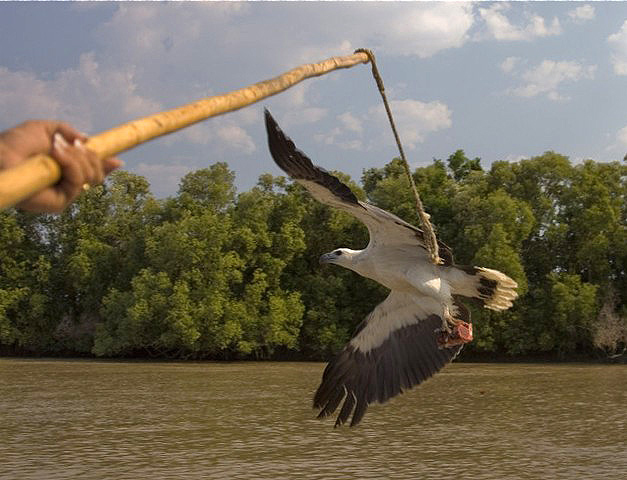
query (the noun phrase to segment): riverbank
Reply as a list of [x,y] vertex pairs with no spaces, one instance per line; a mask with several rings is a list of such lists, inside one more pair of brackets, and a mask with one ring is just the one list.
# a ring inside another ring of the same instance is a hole
[[[137,352],[133,355],[109,357],[102,357],[87,353],[65,351],[57,352],[34,352],[0,346],[0,358],[73,359],[125,361],[166,362],[249,362],[326,362],[332,357],[324,358],[319,356],[305,355],[300,352],[281,352],[266,358],[251,356],[234,355],[219,357],[204,356],[181,358],[174,355],[168,356],[151,355],[146,352]],[[627,364],[627,354],[612,358],[605,356],[601,353],[597,355],[576,354],[562,355],[552,352],[539,353],[534,355],[508,355],[503,353],[462,351],[454,363],[504,363],[508,364],[523,363],[529,364],[550,363],[616,364]]]

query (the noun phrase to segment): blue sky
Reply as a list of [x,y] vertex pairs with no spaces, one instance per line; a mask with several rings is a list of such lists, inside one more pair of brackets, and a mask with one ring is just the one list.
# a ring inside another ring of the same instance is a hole
[[[301,64],[352,53],[358,47],[374,49],[409,160],[414,167],[430,163],[433,158],[445,158],[460,147],[471,157],[479,156],[485,169],[495,160],[516,160],[554,150],[578,161],[589,158],[599,161],[621,160],[627,151],[627,2],[402,3],[285,3],[281,2],[239,3],[12,3],[0,3],[0,130],[30,118],[60,118],[92,135],[129,120],[267,79]],[[266,149],[261,109],[268,107],[285,130],[313,160],[329,169],[345,171],[358,180],[363,169],[383,165],[398,155],[368,66],[362,65],[311,80],[267,100],[151,142],[122,155],[128,170],[148,177],[156,196],[175,195],[179,179],[187,172],[225,160],[236,173],[238,188],[249,189],[263,172],[279,174]]]

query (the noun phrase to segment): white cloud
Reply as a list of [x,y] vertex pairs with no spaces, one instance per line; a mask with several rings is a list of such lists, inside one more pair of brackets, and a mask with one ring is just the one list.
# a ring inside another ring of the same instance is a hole
[[[328,145],[333,145],[346,150],[369,150],[375,145],[394,143],[394,139],[383,104],[379,104],[369,108],[367,112],[359,117],[349,112],[344,112],[336,117],[340,123],[329,131],[314,135],[315,141]],[[415,149],[418,143],[422,143],[428,134],[452,126],[451,112],[446,104],[436,101],[426,103],[417,100],[408,99],[404,100],[394,100],[389,103],[403,144],[409,150]]]
[[568,15],[571,19],[577,23],[582,23],[591,20],[595,18],[595,8],[589,4],[585,4],[577,7],[574,9],[569,11]]
[[612,51],[611,58],[614,70],[617,75],[627,75],[627,20],[626,20],[619,31],[613,34],[608,37],[608,43],[610,44]]
[[[434,101],[426,103],[420,101],[409,99],[404,100],[395,100],[390,102],[390,106],[398,129],[401,140],[408,149],[415,149],[418,143],[422,143],[427,134],[435,132],[442,129],[451,127],[452,123],[451,118],[451,112],[448,106],[438,101]],[[382,124],[388,125],[388,120],[383,105],[378,105],[375,107],[371,107],[369,113],[374,116]],[[393,141],[393,137],[391,133],[385,136]]]
[[381,50],[391,54],[414,55],[423,58],[430,57],[439,51],[462,46],[469,38],[468,33],[474,22],[473,7],[468,3],[412,3],[410,8],[399,8],[398,12],[388,15],[385,11],[393,11],[386,5],[385,9],[375,6],[377,13],[371,16],[365,24],[369,27],[372,23],[377,27],[375,32],[362,32],[367,36],[359,41],[367,45],[366,38],[382,38]]
[[331,131],[314,135],[315,140],[326,145],[333,145],[345,150],[363,150],[366,148],[362,138],[349,137],[350,134],[344,129],[340,127],[334,127]]
[[524,28],[528,38],[552,36],[558,35],[562,33],[562,29],[558,19],[554,17],[549,27],[545,24],[544,18],[537,15],[532,15],[529,20],[529,24]]
[[[273,102],[279,112],[283,111],[286,113],[278,115],[282,124],[287,128],[297,125],[303,125],[317,122],[325,117],[328,113],[328,109],[318,106],[312,105],[312,103],[319,103],[315,93],[311,94],[312,91],[316,91],[314,87],[316,82],[315,78],[313,81],[302,82],[274,97]],[[255,114],[253,122],[257,122],[261,118],[261,114]]]
[[314,139],[318,142],[328,145],[335,145],[344,150],[364,150],[365,147],[362,139],[364,129],[363,120],[357,117],[350,112],[344,112],[336,117],[340,124],[327,132],[314,135]]
[[101,40],[113,51],[128,58],[163,57],[164,50],[175,49],[179,54],[186,51],[189,44],[202,38],[209,29],[231,21],[249,13],[250,7],[244,2],[218,2],[196,3],[192,5],[182,3],[165,5],[154,3],[133,2],[119,4],[118,8],[109,21],[102,25],[98,33]]
[[347,138],[347,136],[351,134],[344,128],[340,127],[334,127],[331,131],[314,135],[315,140],[326,145],[333,145],[345,150],[353,150],[362,151],[366,149],[362,138]]
[[520,58],[511,56],[505,59],[500,65],[501,70],[506,73],[511,73],[518,63],[520,62]]
[[52,118],[58,118],[63,106],[61,102],[53,96],[47,83],[33,74],[28,72],[13,71],[0,66],[0,118],[3,126],[9,127],[27,119],[47,117]]
[[[121,4],[111,19],[97,31],[104,48],[115,56],[129,63],[142,63],[147,78],[161,78],[154,73],[166,71],[171,75],[180,75],[181,71],[171,66],[182,65],[188,74],[198,71],[209,72],[213,63],[223,61],[225,51],[250,51],[255,54],[244,59],[267,66],[269,72],[305,63],[312,63],[333,55],[351,54],[356,47],[366,46],[386,55],[412,55],[424,58],[446,49],[460,47],[468,40],[468,33],[474,22],[473,5],[465,2],[439,3],[365,3],[358,5],[341,3],[262,5],[252,5],[244,2],[172,4],[136,3]],[[290,28],[286,28],[286,18],[290,23]]]
[[349,112],[346,112],[337,116],[338,119],[346,130],[358,133],[362,133],[363,129],[362,121]]
[[616,137],[618,141],[622,146],[627,147],[627,126],[626,126],[619,130]]
[[198,145],[208,145],[215,137],[214,130],[215,132],[215,125],[211,122],[201,122],[169,135],[165,143],[170,146],[180,141],[186,141]]
[[342,142],[338,142],[338,146],[343,149],[346,150],[352,150],[361,151],[365,148],[361,139],[353,139],[351,140],[344,141]]
[[[204,147],[210,145],[210,149],[230,153],[251,155],[256,149],[255,142],[242,125],[247,125],[251,123],[249,113],[232,112],[226,115],[205,120],[168,135],[163,141],[166,146],[171,147],[177,143],[198,145]],[[259,109],[251,108],[255,115],[254,122],[258,122],[262,117]]]
[[524,40],[528,41],[538,37],[544,37],[562,34],[562,29],[558,19],[554,18],[548,26],[544,18],[536,14],[527,15],[527,23],[523,26],[519,26],[512,24],[504,12],[510,9],[510,5],[501,3],[491,4],[488,8],[479,8],[479,13],[487,28],[489,37],[503,41],[517,41]]
[[[305,45],[298,49],[299,50],[298,57],[295,57],[292,61],[296,63],[315,63],[324,59],[332,55],[345,55],[352,54],[357,47],[352,44],[348,39],[338,39],[335,44],[328,41],[329,40]],[[289,66],[293,66],[290,62]]]
[[283,98],[287,104],[288,107],[293,108],[298,108],[303,107],[306,103],[305,97],[307,91],[311,84],[307,83],[300,83],[287,90]]
[[327,109],[319,107],[303,107],[301,108],[292,108],[284,115],[282,120],[285,125],[289,126],[313,123],[319,121],[327,115]]
[[334,127],[331,131],[324,133],[315,134],[314,139],[318,142],[323,143],[327,145],[331,145],[332,144],[337,143],[337,137],[346,132],[340,127]]
[[[296,48],[290,38],[286,38],[283,44],[286,48],[283,57],[290,62],[313,62],[331,55],[350,54],[356,47],[368,47],[381,54],[390,55],[407,55],[427,58],[443,50],[460,47],[469,40],[469,32],[474,22],[473,7],[470,2],[430,2],[402,3],[388,2],[384,4],[373,2],[361,3],[357,9],[354,4],[340,2],[336,3],[331,2],[327,4],[318,4],[302,14],[302,18],[306,18],[307,43]],[[277,15],[279,25],[263,26],[275,32],[285,30],[283,16]]]
[[216,134],[219,139],[235,150],[246,154],[250,154],[254,152],[256,148],[253,140],[244,129],[236,125],[225,125],[217,129]]
[[524,85],[509,90],[509,92],[515,95],[525,97],[533,97],[545,93],[550,100],[565,100],[568,99],[558,92],[558,88],[565,82],[574,82],[583,79],[593,79],[596,70],[596,66],[588,65],[573,61],[560,61],[544,60],[538,65],[524,72],[521,76]]
[[57,118],[75,124],[78,129],[93,133],[97,130],[103,130],[116,124],[124,122],[159,111],[162,107],[159,103],[138,93],[134,67],[113,69],[103,67],[96,61],[93,53],[81,54],[78,66],[58,72],[49,78],[31,73],[0,68],[0,121],[11,125],[28,118],[43,117]]

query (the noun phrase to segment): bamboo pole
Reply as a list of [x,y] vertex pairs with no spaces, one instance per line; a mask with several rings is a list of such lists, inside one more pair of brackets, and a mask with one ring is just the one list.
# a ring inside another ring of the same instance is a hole
[[[205,98],[177,108],[134,120],[118,126],[89,138],[85,146],[96,153],[100,159],[123,152],[154,138],[173,132],[208,118],[239,109],[281,92],[308,78],[323,75],[337,69],[348,68],[361,63],[368,63],[369,59],[367,53],[357,52],[351,55],[340,57],[332,57],[319,63],[302,65],[271,79],[254,84],[229,93]],[[56,161],[47,155],[36,155],[16,167],[0,172],[0,209],[12,206],[39,191],[57,182],[61,176],[61,170]]]

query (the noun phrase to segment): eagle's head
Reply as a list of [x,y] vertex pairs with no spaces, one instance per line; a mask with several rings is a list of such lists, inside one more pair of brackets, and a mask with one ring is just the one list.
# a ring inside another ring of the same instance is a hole
[[331,252],[323,254],[318,261],[322,264],[328,264],[326,263],[336,264],[350,269],[356,254],[361,253],[358,251],[346,248],[340,248]]

